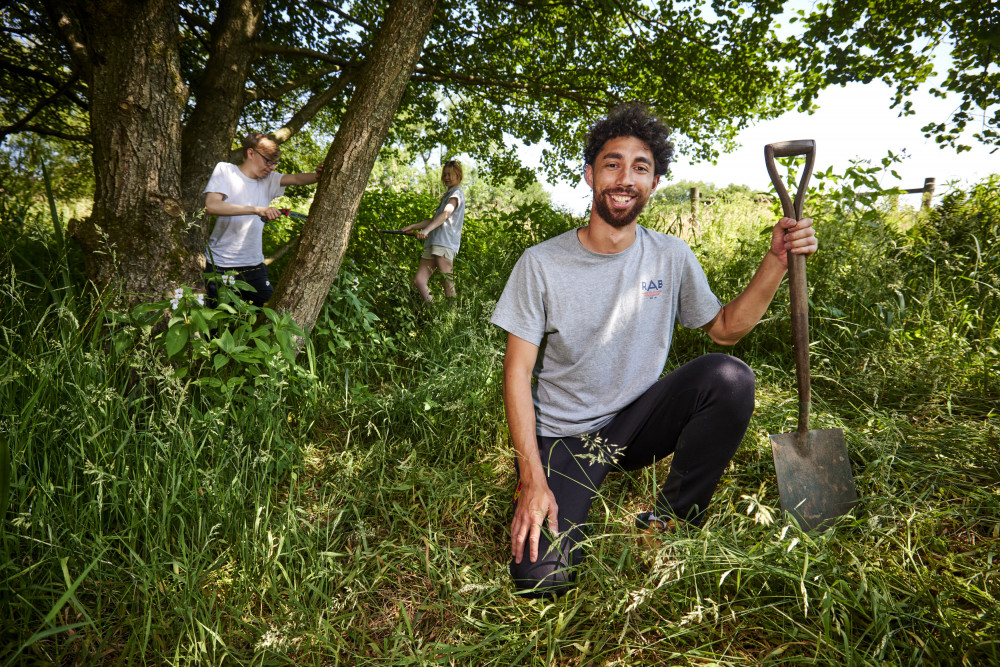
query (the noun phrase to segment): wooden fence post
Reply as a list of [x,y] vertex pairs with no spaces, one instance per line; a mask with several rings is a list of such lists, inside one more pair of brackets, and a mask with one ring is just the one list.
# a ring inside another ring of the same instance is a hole
[[690,192],[691,220],[691,225],[692,231],[696,231],[698,227],[699,201],[700,196],[698,187],[691,187]]
[[935,188],[935,178],[929,177],[925,179],[922,191],[922,200],[921,209],[930,208]]

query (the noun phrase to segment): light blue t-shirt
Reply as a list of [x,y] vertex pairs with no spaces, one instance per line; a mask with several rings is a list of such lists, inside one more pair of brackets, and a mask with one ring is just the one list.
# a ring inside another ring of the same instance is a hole
[[583,247],[575,229],[525,250],[515,266],[490,321],[518,338],[540,346],[534,374],[537,379],[533,392],[538,434],[553,437],[580,435],[598,430],[657,381],[665,365],[675,323],[694,329],[709,323],[722,308],[693,252],[681,239],[637,226],[636,240],[628,249],[616,254],[600,254]]
[[431,231],[424,242],[424,247],[429,248],[433,245],[441,246],[452,249],[457,253],[459,250],[464,219],[465,205],[465,195],[460,186],[455,186],[445,193],[433,217],[435,217],[442,212],[451,198],[455,198],[459,201],[457,206],[445,221],[438,227]]

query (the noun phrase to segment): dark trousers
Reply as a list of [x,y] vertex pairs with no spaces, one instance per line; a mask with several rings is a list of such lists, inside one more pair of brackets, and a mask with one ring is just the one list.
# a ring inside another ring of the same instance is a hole
[[[258,306],[262,306],[269,300],[273,293],[273,288],[269,280],[267,264],[261,263],[255,266],[239,267],[216,267],[209,263],[205,272],[223,274],[230,271],[236,271],[238,279],[250,284],[257,291],[237,290],[241,298]],[[207,304],[211,307],[216,307],[218,303],[218,278],[210,278],[206,284]]]
[[558,506],[559,536],[553,544],[546,529],[539,538],[538,560],[531,564],[527,540],[520,565],[511,561],[511,573],[518,591],[533,598],[563,593],[574,582],[574,567],[580,563],[587,515],[606,474],[613,470],[636,470],[673,453],[668,476],[654,503],[656,516],[679,519],[699,526],[719,481],[742,440],[754,408],[754,374],[743,361],[724,354],[708,354],[691,361],[662,378],[597,432],[583,437],[538,437],[539,450],[549,486]]

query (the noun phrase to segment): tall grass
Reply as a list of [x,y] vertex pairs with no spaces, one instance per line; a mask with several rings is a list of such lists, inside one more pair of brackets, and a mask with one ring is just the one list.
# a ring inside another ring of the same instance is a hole
[[[523,248],[582,222],[541,205],[469,219],[457,265],[458,300],[422,306],[410,285],[420,244],[375,233],[386,221],[429,209],[426,196],[385,192],[366,199],[341,273],[312,335],[316,379],[307,393],[267,384],[255,400],[227,399],[166,364],[146,334],[94,302],[54,305],[65,263],[39,220],[14,227],[4,212],[5,248],[19,248],[5,258],[0,403],[12,452],[11,503],[2,537],[0,663],[602,665],[677,664],[988,664],[1000,662],[997,640],[1000,542],[997,293],[1000,239],[996,181],[949,196],[929,215],[910,217],[853,199],[854,179],[832,184],[809,203],[823,242],[811,264],[815,425],[844,428],[862,503],[852,518],[822,534],[803,534],[780,517],[767,434],[794,429],[794,387],[785,295],[780,295],[764,323],[731,351],[749,362],[758,375],[758,407],[745,441],[721,485],[706,524],[649,544],[630,527],[635,513],[648,507],[668,464],[608,478],[592,513],[593,526],[579,589],[557,601],[524,601],[513,595],[506,570],[513,471],[499,387],[504,335],[487,322],[507,275]],[[747,200],[702,209],[702,230],[690,240],[721,298],[734,297],[762,257],[773,210]],[[679,332],[671,365],[716,348],[699,332]]]

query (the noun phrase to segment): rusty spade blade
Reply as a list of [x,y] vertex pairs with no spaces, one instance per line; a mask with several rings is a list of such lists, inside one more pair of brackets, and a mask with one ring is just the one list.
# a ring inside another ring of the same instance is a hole
[[[805,531],[813,530],[850,511],[857,503],[857,495],[842,429],[808,430],[811,399],[810,391],[808,315],[805,257],[788,252],[788,263],[793,341],[799,401],[797,431],[770,436],[782,510],[791,514]],[[798,140],[765,145],[765,160],[768,171],[780,199],[785,217],[801,219],[804,198],[814,165],[815,145],[814,140]],[[777,171],[774,158],[805,155],[806,163],[793,204]]]

